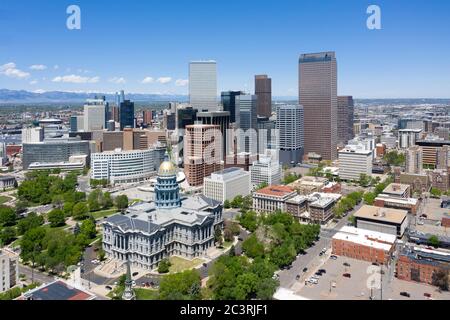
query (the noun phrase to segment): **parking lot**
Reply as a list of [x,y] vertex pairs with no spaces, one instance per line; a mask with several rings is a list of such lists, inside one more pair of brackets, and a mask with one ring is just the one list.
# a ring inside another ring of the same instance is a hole
[[[374,300],[412,300],[426,300],[425,293],[431,294],[432,298],[438,300],[450,300],[450,293],[439,293],[436,288],[427,285],[399,280],[394,277],[393,268],[389,269],[383,266],[383,285],[380,284],[373,289],[370,289],[370,282],[381,280],[380,269],[368,262],[351,259],[344,257],[339,257],[335,260],[330,259],[318,269],[325,269],[326,273],[318,277],[318,284],[312,284],[308,283],[295,293],[301,296],[313,300],[369,300],[372,296]],[[410,298],[399,295],[402,291],[410,294]],[[350,274],[350,278],[344,277],[346,273]],[[383,288],[382,297],[381,292],[381,286]],[[312,270],[312,275],[316,270]],[[350,266],[344,266],[345,263]]]

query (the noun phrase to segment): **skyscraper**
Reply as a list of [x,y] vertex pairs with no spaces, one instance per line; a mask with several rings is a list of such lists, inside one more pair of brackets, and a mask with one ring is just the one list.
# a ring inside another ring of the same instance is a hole
[[[108,108],[108,104],[103,97],[103,99],[88,99],[84,106],[84,131],[89,132],[96,130],[100,130],[105,129],[107,124],[106,117]],[[77,129],[80,130],[80,128]]]
[[220,170],[222,157],[221,152],[222,147],[221,145],[222,141],[215,135],[220,132],[220,126],[216,125],[211,125],[195,124],[186,126],[186,134],[184,140],[184,171],[189,185],[194,186],[198,186],[203,184],[203,179],[208,176],[217,171]]
[[319,154],[326,160],[335,160],[337,157],[337,64],[334,52],[323,52],[324,53],[301,54],[299,61],[299,102],[304,108],[304,127],[305,153],[314,152]]
[[242,91],[227,91],[221,93],[221,102],[223,107],[223,111],[227,111],[230,112],[230,123],[235,123],[236,121],[236,96],[238,96],[244,94]]
[[122,102],[121,101],[119,112],[120,127],[122,131],[125,127],[129,127],[134,128],[135,118],[134,102],[129,101],[131,100],[126,100]]
[[272,83],[271,79],[266,75],[255,75],[255,94],[258,98],[257,103],[257,115],[260,116],[269,118],[272,113]]
[[238,152],[249,152],[253,153],[257,152],[257,99],[258,99],[256,95],[246,95],[242,95],[236,96],[237,114],[236,113],[237,118],[236,120],[237,128],[240,128],[242,131],[240,137],[240,147]]
[[414,146],[405,151],[406,155],[405,170],[406,173],[415,174],[421,174],[423,170],[422,148],[418,146]]
[[217,67],[215,61],[191,61],[189,67],[189,97],[191,106],[200,111],[214,111],[218,110],[217,95]]
[[284,165],[294,165],[302,161],[304,148],[304,134],[303,130],[304,122],[304,111],[302,106],[296,105],[283,105],[278,107],[277,108],[277,128],[279,132],[280,163]]
[[341,146],[345,146],[349,140],[353,139],[354,135],[353,133],[354,111],[354,104],[352,96],[339,96],[338,99],[337,124],[337,143]]

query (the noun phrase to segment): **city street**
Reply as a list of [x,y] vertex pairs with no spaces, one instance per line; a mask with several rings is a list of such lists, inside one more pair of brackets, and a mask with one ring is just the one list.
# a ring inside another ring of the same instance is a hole
[[32,281],[32,277],[34,282],[38,282],[42,284],[46,283],[50,283],[56,280],[55,279],[55,278],[41,272],[36,268],[34,270],[34,275],[33,277],[33,272],[31,267],[26,266],[19,264],[19,274],[23,274],[26,276],[26,280],[30,282]]
[[320,234],[320,238],[313,247],[306,250],[306,254],[298,256],[296,260],[292,263],[292,267],[286,270],[282,270],[279,274],[280,286],[289,290],[295,282],[297,275],[302,276],[302,272],[304,268],[310,269],[313,264],[317,263],[320,259],[319,253],[325,248],[330,249],[331,247],[332,238],[343,226],[347,225],[349,221],[349,217],[362,206],[362,202],[361,204],[357,205],[353,211],[349,212],[347,216],[343,218],[331,229],[322,229]]

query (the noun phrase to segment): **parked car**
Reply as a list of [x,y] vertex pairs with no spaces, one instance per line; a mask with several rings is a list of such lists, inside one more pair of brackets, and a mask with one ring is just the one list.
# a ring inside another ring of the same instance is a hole
[[318,271],[318,272],[315,273],[316,276],[322,276],[322,273]]
[[336,260],[338,257],[336,255],[332,255],[330,258],[334,260]]
[[319,269],[318,271],[323,274],[326,274],[326,270],[324,269]]
[[106,288],[106,289],[110,291],[112,290],[112,287],[108,285],[104,287]]
[[296,276],[296,280],[298,280],[302,277],[299,275],[298,275]]
[[134,276],[136,276],[140,273],[136,272],[135,272],[131,275]]
[[206,263],[201,264],[203,265],[203,267],[207,268],[208,266],[208,264]]
[[375,262],[373,262],[372,265],[377,266],[379,266],[379,263]]
[[318,279],[316,279],[310,278],[307,282],[311,283],[312,284],[318,284]]
[[424,293],[424,296],[428,298],[431,298],[432,296],[432,295],[428,293]]
[[350,267],[350,264],[346,262],[342,264],[345,265],[343,266]]
[[406,297],[408,297],[409,299],[410,295],[408,292],[400,292],[400,295]]
[[349,273],[345,273],[344,272],[343,277],[350,278],[351,278],[351,274]]
[[302,270],[304,273],[308,271],[308,268],[304,267],[306,268],[302,268],[304,269]]

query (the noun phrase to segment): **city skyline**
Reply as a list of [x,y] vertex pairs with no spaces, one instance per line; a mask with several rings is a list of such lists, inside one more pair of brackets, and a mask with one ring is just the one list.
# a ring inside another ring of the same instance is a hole
[[[38,4],[28,1],[17,3],[8,0],[0,11],[0,22],[2,42],[0,53],[0,88],[38,92],[55,91],[114,92],[123,89],[133,93],[188,94],[188,68],[190,60],[217,60],[218,97],[221,91],[232,90],[254,91],[254,75],[266,74],[273,80],[273,96],[296,97],[298,80],[296,68],[300,54],[314,52],[335,51],[340,67],[338,73],[339,82],[338,95],[352,95],[357,98],[447,98],[449,90],[449,75],[440,71],[450,68],[450,62],[440,58],[450,47],[444,40],[450,27],[444,23],[450,4],[433,2],[426,4],[422,1],[378,1],[382,14],[382,30],[370,30],[366,28],[367,8],[371,3],[364,1],[340,2],[331,0],[315,3],[286,1],[281,7],[278,3],[268,1],[255,12],[251,1],[245,3],[227,2],[229,10],[223,9],[223,4],[201,1],[185,3],[177,1],[165,2],[116,2],[106,6],[98,2],[78,1],[81,11],[81,30],[67,30],[66,25],[68,2],[42,1]],[[231,9],[233,13],[233,25],[222,23]],[[259,28],[253,27],[256,21],[265,21]],[[261,50],[260,43],[270,44]]]

